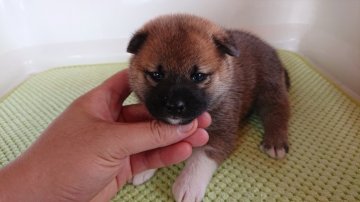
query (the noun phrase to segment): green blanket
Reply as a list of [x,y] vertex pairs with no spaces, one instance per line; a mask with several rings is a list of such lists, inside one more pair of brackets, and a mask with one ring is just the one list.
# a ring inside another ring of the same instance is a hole
[[[292,83],[290,92],[292,111],[289,136],[290,144],[290,152],[285,160],[272,160],[259,150],[259,145],[263,131],[261,124],[256,116],[252,116],[246,125],[239,132],[238,146],[231,156],[224,162],[215,174],[208,187],[204,201],[356,201],[360,201],[360,105],[349,98],[332,84],[321,76],[305,61],[299,56],[293,53],[285,51],[278,51],[284,64],[289,71]],[[18,87],[0,101],[0,166],[3,166],[16,157],[29,146],[56,116],[66,108],[70,102],[119,70],[127,66],[127,64],[103,64],[99,65],[87,65],[56,68],[33,76]],[[143,185],[136,187],[128,184],[119,192],[114,201],[172,201],[171,187],[183,164],[160,169],[152,179]]]

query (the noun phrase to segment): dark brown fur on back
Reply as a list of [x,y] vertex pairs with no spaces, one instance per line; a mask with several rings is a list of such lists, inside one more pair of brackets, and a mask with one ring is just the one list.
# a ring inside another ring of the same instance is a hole
[[[232,82],[231,90],[225,95],[226,99],[221,103],[211,109],[210,112],[216,124],[209,128],[210,133],[217,134],[210,137],[209,145],[217,149],[208,153],[220,162],[231,152],[234,146],[236,136],[228,135],[237,133],[239,125],[250,111],[254,111],[258,113],[266,126],[265,137],[265,146],[269,147],[274,144],[277,147],[287,146],[287,123],[289,115],[289,105],[287,95],[287,86],[289,82],[286,70],[283,68],[275,50],[260,39],[249,33],[236,30],[228,30],[227,32],[234,40],[240,51],[240,56],[236,58],[230,58],[229,64],[235,69],[234,75],[229,75]],[[283,131],[285,133],[273,134],[273,132]],[[277,138],[276,135],[281,135],[281,138]],[[271,135],[271,138],[266,136]]]

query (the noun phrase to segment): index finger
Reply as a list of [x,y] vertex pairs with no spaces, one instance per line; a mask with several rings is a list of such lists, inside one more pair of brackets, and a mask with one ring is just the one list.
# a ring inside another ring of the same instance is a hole
[[153,119],[153,118],[150,114],[146,108],[143,104],[133,104],[131,105],[127,105],[123,107],[122,106],[121,115],[125,122],[136,122],[147,121]]
[[116,102],[121,103],[127,98],[131,91],[129,84],[128,77],[128,69],[125,69],[121,71],[112,76],[103,82],[99,87],[100,89],[105,90],[105,91],[110,93],[111,100]]

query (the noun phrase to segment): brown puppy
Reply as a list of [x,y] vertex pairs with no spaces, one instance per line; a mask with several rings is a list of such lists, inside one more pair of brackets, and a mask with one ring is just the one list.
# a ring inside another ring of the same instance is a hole
[[[210,136],[208,144],[204,147],[195,149],[192,155],[186,162],[185,167],[173,186],[173,193],[176,201],[201,201],[205,193],[206,188],[214,172],[224,159],[230,154],[234,147],[240,122],[250,113],[251,109],[255,109],[263,122],[265,132],[261,147],[268,155],[274,158],[283,158],[288,151],[288,140],[287,136],[289,113],[289,105],[287,89],[289,82],[287,74],[280,61],[274,49],[258,38],[248,33],[235,30],[226,30],[202,18],[190,15],[167,15],[155,19],[149,22],[136,32],[129,44],[127,51],[133,54],[130,65],[129,78],[132,89],[154,117],[162,121],[172,124],[184,124],[189,122],[205,111],[211,114],[214,123],[207,129]],[[155,170],[150,170],[133,177],[133,184],[140,184],[146,181],[154,174]]]

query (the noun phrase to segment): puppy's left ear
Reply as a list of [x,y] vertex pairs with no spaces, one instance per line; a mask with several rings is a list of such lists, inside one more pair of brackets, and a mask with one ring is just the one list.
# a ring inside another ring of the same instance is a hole
[[240,55],[240,51],[239,50],[236,46],[235,42],[231,36],[227,34],[225,35],[215,35],[213,36],[213,40],[216,46],[221,53],[226,54],[237,57]]
[[148,36],[148,33],[146,32],[138,32],[134,34],[134,35],[131,39],[128,45],[127,50],[128,53],[137,54],[143,45],[146,40]]

